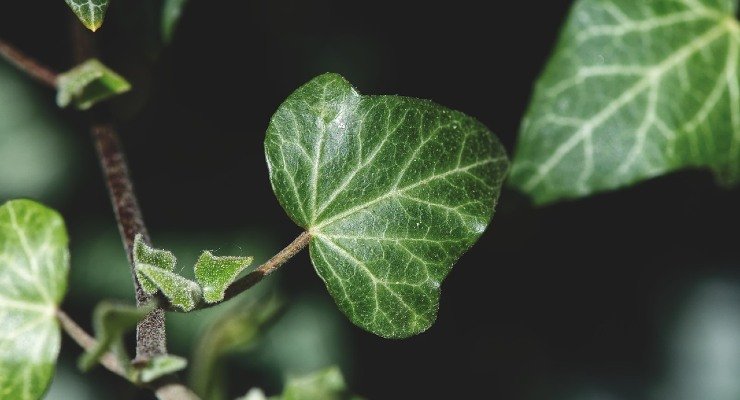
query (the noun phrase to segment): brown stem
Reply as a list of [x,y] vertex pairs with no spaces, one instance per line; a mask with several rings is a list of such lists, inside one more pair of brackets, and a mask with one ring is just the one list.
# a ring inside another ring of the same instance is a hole
[[18,68],[23,71],[36,80],[52,88],[56,88],[57,73],[24,54],[16,49],[8,43],[0,39],[0,55]]
[[[239,279],[227,288],[223,302],[229,300],[234,297],[247,290],[269,275],[308,245],[311,237],[309,231],[303,231],[296,239],[266,262],[247,275]],[[220,303],[205,305],[202,307],[206,308]]]
[[[143,219],[130,177],[124,153],[116,131],[111,124],[93,124],[92,129],[92,135],[108,189],[121,236],[131,268],[135,289],[137,305],[142,305],[152,300],[151,296],[146,293],[140,285],[135,274],[133,264],[133,245],[135,236],[140,233],[146,243],[150,243],[148,232],[144,224]],[[167,353],[166,344],[164,311],[159,307],[145,317],[137,326],[137,332],[136,361],[143,362],[154,356]]]
[[[63,311],[59,309],[56,314],[62,328],[76,343],[86,351],[90,351],[97,345],[97,341],[86,332],[73,320]],[[107,352],[101,357],[100,362],[106,369],[122,377],[127,378],[126,370],[119,362],[118,358],[110,352]]]

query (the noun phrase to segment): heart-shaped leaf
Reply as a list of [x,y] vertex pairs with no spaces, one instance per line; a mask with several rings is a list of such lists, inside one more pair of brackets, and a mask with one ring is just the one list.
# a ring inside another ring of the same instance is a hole
[[58,213],[37,203],[26,200],[13,200],[0,206],[0,398],[27,400],[40,398],[50,382],[60,347],[60,331],[55,312],[66,291],[69,265],[68,240],[63,220]]
[[94,32],[102,25],[105,15],[107,9],[109,4],[109,0],[65,0],[67,4],[77,16],[84,26]]
[[641,1],[607,0],[582,0],[576,2],[553,56],[537,84],[531,105],[523,123],[511,174],[511,182],[541,203],[614,189],[686,167],[710,167],[723,184],[740,183],[740,26],[736,18],[738,0],[663,0]]
[[202,288],[204,300],[208,303],[216,303],[224,299],[226,289],[231,285],[240,273],[252,263],[253,257],[214,256],[210,251],[204,251],[195,264],[194,269],[196,279]]
[[380,336],[392,338],[408,337],[426,330],[436,318],[441,282],[461,255],[480,237],[491,219],[508,163],[503,147],[489,130],[475,119],[425,100],[396,96],[362,96],[338,74],[325,74],[314,79],[289,96],[272,118],[267,132],[265,144],[271,182],[278,199],[290,217],[311,234],[310,251],[313,264],[340,308],[354,323]]

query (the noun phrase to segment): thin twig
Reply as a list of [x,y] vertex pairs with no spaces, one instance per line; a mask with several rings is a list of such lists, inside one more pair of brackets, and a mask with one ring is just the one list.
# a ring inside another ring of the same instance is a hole
[[[97,341],[92,337],[63,311],[59,309],[56,314],[61,326],[68,335],[79,345],[86,351],[90,351],[97,346]],[[125,367],[120,364],[118,358],[110,352],[106,352],[100,359],[100,363],[107,369],[115,374],[128,379],[126,372]]]
[[[229,300],[252,287],[273,272],[307,246],[311,237],[309,231],[303,231],[296,239],[266,262],[248,274],[234,282],[232,285],[227,288],[223,302]],[[203,305],[204,309],[221,303]]]
[[[170,377],[152,383],[149,388],[154,391],[158,399],[165,400],[199,400],[198,396],[188,388],[178,383],[174,378]],[[98,345],[96,339],[92,337],[61,309],[57,309],[56,315],[64,331],[79,345],[86,351],[90,351]],[[98,361],[108,370],[128,380],[132,380],[127,374],[124,366],[120,364],[119,360],[113,353],[107,352]]]
[[56,88],[57,73],[21,52],[6,42],[0,39],[0,55],[21,70],[36,80],[52,88]]

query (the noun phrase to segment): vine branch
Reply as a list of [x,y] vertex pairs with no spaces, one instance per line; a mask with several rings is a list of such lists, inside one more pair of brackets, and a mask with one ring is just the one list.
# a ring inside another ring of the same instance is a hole
[[[309,231],[303,231],[296,239],[266,262],[245,276],[237,280],[231,285],[226,290],[223,302],[229,300],[243,292],[249,289],[276,270],[308,245],[311,237]],[[205,307],[213,306],[221,303],[221,302],[204,306]]]
[[0,55],[12,64],[39,82],[44,84],[52,88],[56,88],[56,83],[58,74],[54,71],[28,56],[15,48],[8,43],[1,39],[0,40]]
[[[164,378],[164,379],[154,382],[148,387],[154,391],[158,399],[165,400],[199,400],[198,396],[188,388],[180,384],[172,378]],[[59,308],[56,312],[56,316],[63,330],[81,347],[86,351],[91,351],[97,344],[96,339],[91,336],[63,311]],[[110,371],[128,380],[130,380],[125,367],[113,353],[106,352],[99,361],[101,365]]]

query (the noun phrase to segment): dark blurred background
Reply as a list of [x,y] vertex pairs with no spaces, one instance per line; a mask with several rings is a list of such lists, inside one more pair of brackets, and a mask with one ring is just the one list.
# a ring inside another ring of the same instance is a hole
[[[262,340],[223,360],[231,398],[256,385],[273,394],[280,390],[283,376],[339,363],[352,389],[369,399],[456,398],[605,400],[610,399],[739,399],[740,393],[740,250],[738,242],[740,191],[719,189],[708,171],[683,171],[616,192],[534,209],[523,195],[505,189],[491,227],[445,280],[438,322],[426,333],[404,341],[387,341],[354,327],[337,311],[304,252],[263,285],[279,291],[287,305],[284,316],[264,333]],[[215,249],[221,254],[254,254],[261,262],[299,234],[271,192],[263,150],[263,136],[272,113],[287,95],[314,76],[327,71],[339,72],[366,94],[397,94],[426,98],[476,117],[498,134],[511,154],[535,78],[546,61],[571,1],[487,2],[460,0],[452,2],[390,1],[357,2],[318,0],[190,1],[169,46],[159,44],[158,16],[146,2],[113,1],[104,26],[96,35],[103,60],[134,83],[134,91],[108,104],[119,125],[144,215],[156,246],[172,248],[187,271],[201,249]],[[104,298],[131,299],[130,276],[86,126],[86,115],[55,108],[53,95],[0,61],[0,200],[30,196],[62,211],[72,239],[72,282],[65,306],[87,328],[93,304]],[[0,36],[59,71],[70,68],[70,10],[61,2],[2,1]],[[151,398],[103,370],[92,372],[93,382],[73,368],[79,349],[65,340],[61,365],[48,398]],[[168,332],[173,352],[187,356],[213,316],[201,311],[193,320],[174,315]]]

